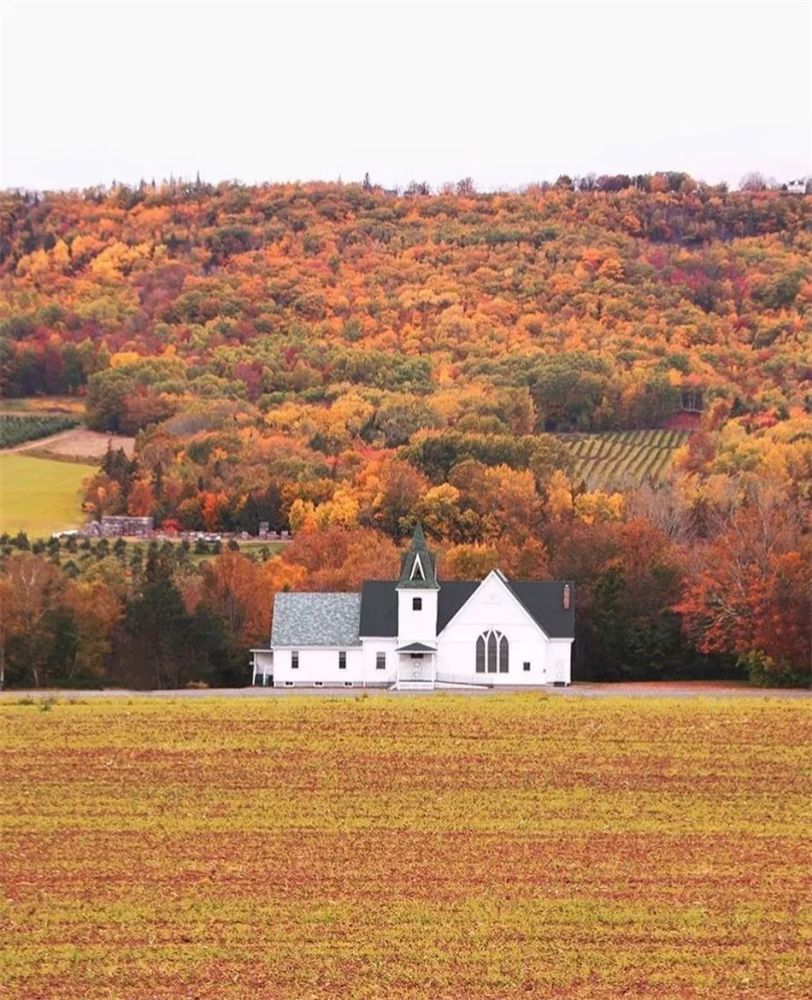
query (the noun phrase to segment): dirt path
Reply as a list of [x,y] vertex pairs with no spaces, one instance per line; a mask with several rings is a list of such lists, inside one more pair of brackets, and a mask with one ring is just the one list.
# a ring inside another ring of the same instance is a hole
[[103,457],[109,446],[113,448],[122,448],[129,457],[133,455],[135,437],[92,431],[82,427],[74,427],[49,436],[25,442],[8,448],[0,449],[0,454],[17,452],[48,451],[53,455],[79,459],[95,460]]
[[74,429],[73,428],[42,438],[23,442],[17,445],[5,448],[0,448],[0,454],[4,454],[27,451],[33,448],[39,448],[46,447],[50,444],[59,442],[66,438],[73,433]]
[[812,699],[812,689],[767,689],[750,687],[743,683],[698,681],[694,682],[651,682],[600,684],[594,683],[577,683],[565,688],[544,688],[504,687],[496,691],[492,689],[440,689],[422,692],[400,692],[379,688],[269,688],[257,687],[137,691],[124,689],[90,690],[17,690],[0,692],[0,703],[27,698],[36,700],[51,697],[62,700],[79,700],[147,698],[168,699],[300,697],[357,697],[363,693],[370,696],[423,697],[458,695],[481,697],[503,693],[547,694],[554,697],[577,698],[631,697],[638,698],[737,698]]

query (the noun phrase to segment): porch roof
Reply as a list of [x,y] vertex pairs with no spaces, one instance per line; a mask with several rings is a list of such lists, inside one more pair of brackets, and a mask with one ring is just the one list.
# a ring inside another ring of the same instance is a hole
[[407,645],[399,647],[395,650],[398,652],[436,652],[436,646],[428,645],[421,642],[414,642]]

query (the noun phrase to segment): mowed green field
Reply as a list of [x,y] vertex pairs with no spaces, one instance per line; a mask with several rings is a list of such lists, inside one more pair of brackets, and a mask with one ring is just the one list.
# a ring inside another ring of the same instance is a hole
[[602,998],[804,998],[812,995],[809,955],[810,760],[812,701],[773,698],[707,699],[558,698],[534,693],[518,695],[125,699],[53,705],[0,700],[0,995],[11,998],[150,1000],[265,998],[291,1000]]
[[25,531],[32,537],[48,536],[51,532],[79,527],[83,520],[81,505],[81,482],[98,471],[96,466],[36,458],[16,453],[0,454],[0,531],[15,534],[19,531]]

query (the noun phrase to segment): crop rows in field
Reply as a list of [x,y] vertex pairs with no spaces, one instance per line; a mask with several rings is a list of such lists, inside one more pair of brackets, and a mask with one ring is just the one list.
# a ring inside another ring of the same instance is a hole
[[103,701],[77,704],[0,700],[0,921],[0,995],[51,1000],[248,1000],[372,1000],[505,1000],[546,997],[571,1000],[740,1000],[809,997],[812,986],[807,951],[810,702],[798,700],[559,699],[535,693],[487,697],[395,697]]
[[690,435],[688,431],[658,429],[654,430],[639,430],[594,434],[576,434],[562,435],[559,439],[568,449],[574,461],[571,479],[584,482],[589,489],[621,488],[640,485],[645,482],[660,482],[666,477],[677,449],[684,445]]
[[52,435],[77,426],[77,420],[69,416],[16,415],[2,414],[0,418],[0,448],[7,448]]

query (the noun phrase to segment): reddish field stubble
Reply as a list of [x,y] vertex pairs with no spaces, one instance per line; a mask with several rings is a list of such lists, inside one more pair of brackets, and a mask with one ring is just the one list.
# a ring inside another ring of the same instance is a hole
[[812,717],[809,701],[562,699],[526,694],[489,697],[135,701],[37,706],[0,702],[0,836],[4,857],[0,872],[0,996],[33,998],[444,997],[802,997],[812,989],[806,956],[809,922],[804,910],[808,856],[808,767]]

